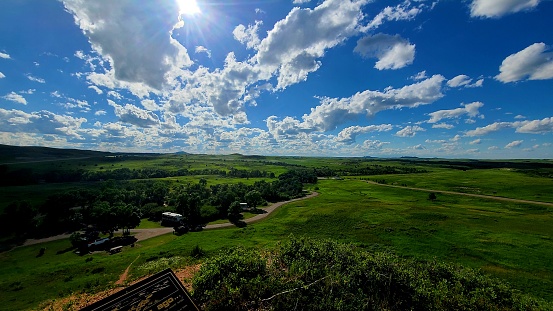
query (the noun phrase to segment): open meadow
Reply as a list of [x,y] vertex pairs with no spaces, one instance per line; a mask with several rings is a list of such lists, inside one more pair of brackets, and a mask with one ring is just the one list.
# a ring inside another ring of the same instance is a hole
[[[318,183],[304,183],[304,190],[319,192],[317,197],[286,204],[263,220],[244,227],[190,232],[180,236],[169,234],[138,242],[132,247],[126,245],[121,253],[110,255],[105,252],[95,252],[82,256],[76,255],[68,239],[22,247],[16,247],[0,253],[0,305],[7,310],[23,310],[36,308],[42,304],[77,293],[92,293],[112,287],[131,263],[128,280],[133,280],[159,271],[166,267],[178,268],[198,264],[224,250],[240,246],[253,249],[271,248],[291,236],[324,239],[353,244],[359,249],[371,252],[390,252],[402,258],[452,263],[480,270],[486,274],[504,281],[523,293],[553,302],[553,207],[510,202],[452,194],[436,193],[436,200],[429,200],[429,192],[388,187],[384,184],[482,194],[553,203],[553,179],[542,174],[530,173],[517,167],[471,168],[465,171],[427,163],[411,163],[407,160],[294,158],[227,156],[178,155],[116,161],[113,166],[137,170],[166,166],[168,171],[176,171],[184,166],[190,171],[207,169],[256,171],[273,173],[275,177],[240,178],[210,174],[159,177],[170,185],[193,184],[204,178],[207,187],[226,183],[251,185],[262,180],[270,182],[286,171],[296,169],[320,170]],[[34,205],[56,191],[101,185],[104,181],[76,181],[65,183],[42,183],[0,187],[3,200],[17,200],[32,196]],[[64,160],[64,167],[95,171],[110,167],[103,158],[92,158],[85,160]],[[157,228],[159,223],[144,220],[138,228]],[[46,173],[46,164],[34,163],[31,168]],[[369,184],[366,180],[378,181],[382,184]],[[3,208],[11,203],[2,201]]]

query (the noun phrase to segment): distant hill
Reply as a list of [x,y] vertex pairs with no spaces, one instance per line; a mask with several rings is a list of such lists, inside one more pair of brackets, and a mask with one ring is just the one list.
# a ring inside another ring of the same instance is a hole
[[62,149],[45,147],[29,146],[13,146],[0,144],[0,164],[19,162],[61,159],[68,158],[95,157],[107,156],[108,155],[112,155],[115,153],[95,151],[72,149]]

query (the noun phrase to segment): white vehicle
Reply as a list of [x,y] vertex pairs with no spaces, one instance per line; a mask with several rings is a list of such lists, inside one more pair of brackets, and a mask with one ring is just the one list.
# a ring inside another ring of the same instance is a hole
[[180,223],[183,218],[184,217],[180,214],[169,212],[163,212],[162,215],[161,223],[164,224],[172,225],[176,225],[180,224]]

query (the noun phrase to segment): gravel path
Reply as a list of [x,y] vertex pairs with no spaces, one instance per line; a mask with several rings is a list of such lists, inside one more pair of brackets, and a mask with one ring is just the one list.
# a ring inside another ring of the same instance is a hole
[[[312,198],[318,195],[316,191],[304,197],[275,203],[265,208],[261,208],[267,212],[244,220],[244,222],[249,223],[256,222],[265,218],[280,206],[292,202]],[[136,237],[138,241],[144,240],[161,235],[173,232],[173,228],[163,227],[165,228],[139,229],[130,229],[131,233],[134,233],[134,237]],[[26,246],[63,239],[68,239],[71,234],[62,234],[46,238],[38,239],[29,239],[21,246]],[[236,226],[228,221],[227,223],[207,225],[204,229],[205,230],[223,228]],[[114,233],[123,233],[119,230]]]

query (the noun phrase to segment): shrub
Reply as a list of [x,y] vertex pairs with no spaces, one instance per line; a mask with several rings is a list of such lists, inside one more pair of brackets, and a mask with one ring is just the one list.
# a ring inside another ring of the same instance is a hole
[[263,252],[239,248],[228,251],[207,261],[193,279],[193,296],[202,306],[204,310],[290,310],[294,309],[313,310],[546,310],[552,306],[519,293],[497,280],[486,276],[477,271],[459,266],[438,262],[421,262],[403,259],[389,253],[377,253],[360,250],[351,245],[341,244],[331,241],[292,237],[271,251]]

